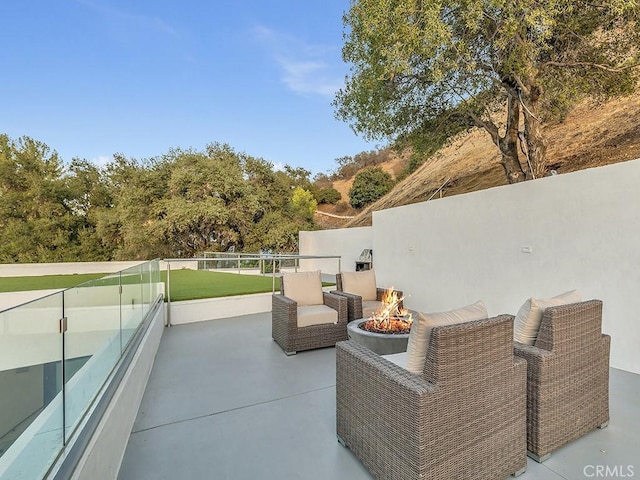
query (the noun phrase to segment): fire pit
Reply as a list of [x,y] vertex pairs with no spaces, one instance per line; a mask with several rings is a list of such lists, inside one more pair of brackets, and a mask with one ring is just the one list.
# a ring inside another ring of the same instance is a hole
[[361,344],[381,355],[397,353],[406,351],[412,320],[411,314],[405,309],[398,308],[404,298],[398,298],[397,292],[390,288],[383,294],[382,305],[371,317],[353,321],[348,324],[347,329],[349,339]]

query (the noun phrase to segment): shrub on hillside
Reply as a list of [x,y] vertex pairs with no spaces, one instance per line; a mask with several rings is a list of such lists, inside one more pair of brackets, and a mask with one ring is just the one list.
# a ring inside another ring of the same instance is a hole
[[335,210],[336,213],[342,213],[346,212],[349,208],[349,204],[345,201],[341,200],[336,203]]
[[325,187],[327,188],[322,188],[317,191],[315,197],[319,205],[320,204],[335,204],[341,200],[341,195],[339,191],[334,188],[330,187]]
[[372,167],[362,171],[355,176],[352,186],[349,192],[350,204],[355,208],[360,209],[376,201],[390,191],[394,184],[394,182],[390,174],[386,172],[379,167]]

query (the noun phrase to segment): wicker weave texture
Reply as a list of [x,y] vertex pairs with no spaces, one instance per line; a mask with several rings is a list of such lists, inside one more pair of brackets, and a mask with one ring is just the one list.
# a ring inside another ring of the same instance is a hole
[[598,299],[545,309],[535,347],[515,343],[515,354],[527,360],[528,366],[527,397],[527,449],[537,457],[544,457],[561,446],[608,422],[609,418],[609,364],[610,336],[602,334],[602,302]]
[[302,327],[297,327],[297,302],[283,295],[272,295],[272,338],[288,353],[324,347],[333,346],[339,341],[347,340],[347,300],[342,297],[323,291],[324,304],[338,311],[338,324],[327,324]]
[[526,362],[513,356],[513,316],[501,316],[490,319],[458,325],[439,327],[433,330],[428,358],[425,362],[426,370],[422,376],[413,374],[352,341],[341,342],[336,345],[336,380],[337,434],[377,479],[501,479],[526,468],[526,431],[525,418],[526,386]]

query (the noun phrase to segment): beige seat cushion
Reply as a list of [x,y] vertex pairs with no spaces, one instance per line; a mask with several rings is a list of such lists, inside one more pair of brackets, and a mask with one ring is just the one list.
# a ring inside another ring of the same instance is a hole
[[375,301],[377,297],[376,281],[374,269],[356,272],[342,272],[342,288],[344,292],[361,296],[363,301]]
[[408,360],[406,369],[412,373],[421,374],[423,370],[431,335],[432,329],[437,326],[449,325],[463,323],[488,318],[488,313],[484,304],[481,300],[471,305],[445,312],[431,313],[426,314],[421,312],[418,313],[418,318],[414,320],[410,333],[408,342],[407,351]]
[[399,353],[383,355],[382,357],[399,366],[402,368],[407,369],[408,357],[408,352],[401,352]]
[[307,272],[287,272],[283,273],[284,296],[296,301],[298,306],[319,305],[323,305],[323,296],[321,276],[320,270]]
[[372,300],[370,301],[362,301],[363,318],[368,318],[372,316],[372,314],[376,312],[382,305],[382,301]]
[[514,322],[514,340],[520,343],[528,345],[534,345],[536,341],[542,318],[545,309],[552,306],[558,306],[580,302],[582,298],[577,290],[572,290],[561,294],[551,298],[541,299],[530,298],[526,300],[517,313]]
[[323,324],[336,324],[338,321],[338,312],[335,310],[325,305],[311,305],[307,306],[298,307],[297,312],[297,327],[304,327]]

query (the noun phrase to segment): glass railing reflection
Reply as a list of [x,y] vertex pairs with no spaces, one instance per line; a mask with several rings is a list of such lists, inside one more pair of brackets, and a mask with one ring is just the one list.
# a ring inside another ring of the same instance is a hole
[[163,290],[160,285],[159,261],[155,260],[80,285],[0,313],[0,478],[43,478],[79,425],[111,374],[131,340]]
[[[64,303],[67,326],[64,342],[65,376],[65,421],[66,437],[70,436],[82,418],[97,393],[116,364],[122,351],[121,340],[121,316],[120,273],[78,285],[64,292]],[[66,375],[74,370],[73,365],[82,365],[79,375]]]
[[63,311],[63,294],[58,293],[0,313],[0,478],[42,478],[63,447],[63,409],[61,393],[63,382],[63,361],[61,337],[59,329]]

